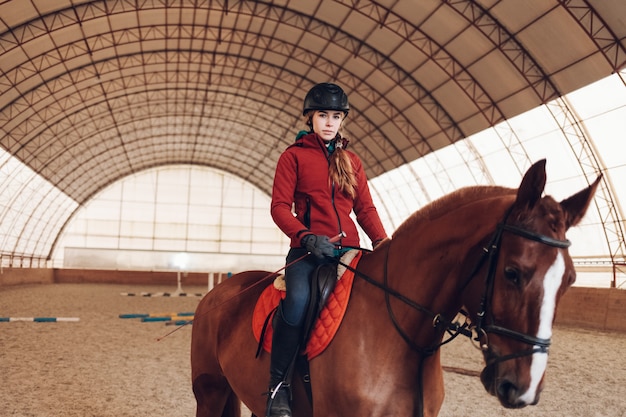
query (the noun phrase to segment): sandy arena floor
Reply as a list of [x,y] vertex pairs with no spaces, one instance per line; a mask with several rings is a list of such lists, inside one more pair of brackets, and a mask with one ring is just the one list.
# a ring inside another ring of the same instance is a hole
[[[81,321],[73,323],[0,322],[0,415],[27,417],[126,417],[191,417],[195,415],[195,405],[190,382],[189,350],[191,326],[184,327],[160,341],[156,341],[176,328],[162,323],[142,323],[137,319],[120,319],[118,314],[133,313],[193,312],[200,298],[192,297],[121,297],[120,292],[146,292],[174,291],[172,287],[134,287],[115,285],[86,285],[58,284],[8,287],[0,288],[0,317],[29,317],[40,316],[79,317]],[[446,397],[440,417],[474,417],[494,416],[513,417],[626,417],[626,335],[573,329],[557,328],[553,339],[546,386],[539,405],[519,410],[507,410],[485,392],[477,377],[446,371]],[[467,339],[458,339],[443,348],[444,365],[476,371],[481,370],[481,357]],[[189,292],[202,292],[205,288],[183,288]]]

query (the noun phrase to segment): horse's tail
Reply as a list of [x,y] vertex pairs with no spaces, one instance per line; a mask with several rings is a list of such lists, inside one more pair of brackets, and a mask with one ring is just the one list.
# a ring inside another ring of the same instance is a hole
[[241,401],[233,391],[231,391],[227,399],[222,415],[222,417],[241,417]]

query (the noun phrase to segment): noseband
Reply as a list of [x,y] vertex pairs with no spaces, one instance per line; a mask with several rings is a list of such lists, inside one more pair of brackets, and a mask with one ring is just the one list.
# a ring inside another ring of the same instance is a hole
[[[544,339],[493,324],[484,324],[493,292],[497,264],[503,232],[507,232],[553,247],[563,249],[568,248],[572,243],[568,240],[561,240],[527,230],[523,228],[505,223],[510,211],[508,211],[503,221],[499,223],[488,247],[484,248],[484,256],[465,285],[469,284],[472,278],[484,263],[485,259],[488,259],[488,271],[484,291],[482,295],[480,307],[475,328],[477,342],[486,337],[490,333],[497,334],[531,345],[531,349],[509,355],[497,357],[492,363],[499,362],[536,353],[547,353],[551,342],[550,338]],[[480,344],[483,350],[488,349],[488,341]]]

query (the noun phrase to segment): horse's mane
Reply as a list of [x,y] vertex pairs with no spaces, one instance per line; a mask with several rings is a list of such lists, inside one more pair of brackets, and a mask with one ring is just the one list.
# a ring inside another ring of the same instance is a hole
[[409,216],[396,230],[393,235],[400,233],[404,230],[412,228],[417,224],[424,221],[432,221],[449,212],[451,208],[456,208],[485,199],[489,199],[506,195],[514,195],[518,190],[499,186],[472,186],[462,188],[440,198],[426,205]]

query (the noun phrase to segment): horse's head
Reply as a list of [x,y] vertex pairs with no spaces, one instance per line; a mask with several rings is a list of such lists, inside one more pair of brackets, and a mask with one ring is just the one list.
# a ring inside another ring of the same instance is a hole
[[569,244],[565,236],[567,230],[581,221],[592,199],[601,177],[590,186],[559,203],[549,196],[542,196],[546,180],[545,159],[533,165],[526,173],[518,190],[515,201],[508,211],[485,250],[485,261],[479,273],[485,275],[485,280],[474,278],[469,293],[472,300],[465,301],[477,331],[486,362],[486,366],[481,375],[481,380],[487,391],[497,397],[503,406],[510,408],[518,408],[537,403],[542,388],[553,324],[559,299],[574,282],[576,274],[567,248]]

